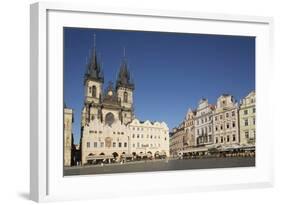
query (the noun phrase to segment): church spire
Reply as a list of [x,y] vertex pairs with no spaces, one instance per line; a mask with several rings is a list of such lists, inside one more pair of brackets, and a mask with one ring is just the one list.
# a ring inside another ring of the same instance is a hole
[[123,53],[123,57],[119,71],[116,84],[116,88],[120,87],[124,87],[134,89],[134,83],[132,81],[130,73],[128,69],[128,64],[126,56],[126,51],[124,46]]
[[97,56],[96,45],[96,36],[94,33],[94,45],[92,51],[90,55],[90,60],[87,65],[87,69],[85,75],[85,80],[87,79],[91,79],[97,81],[104,82],[104,78],[102,74],[101,65]]

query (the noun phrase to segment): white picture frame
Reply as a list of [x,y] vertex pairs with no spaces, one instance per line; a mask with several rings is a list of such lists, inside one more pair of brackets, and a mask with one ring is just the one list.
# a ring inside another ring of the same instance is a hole
[[[269,129],[273,114],[266,108],[272,106],[267,95],[272,85],[270,79],[272,70],[273,19],[269,17],[248,16],[177,11],[147,10],[119,8],[97,7],[93,4],[49,3],[44,2],[31,4],[30,27],[30,48],[31,56],[30,63],[31,67],[30,98],[31,117],[30,138],[30,198],[36,202],[45,201],[81,199],[89,199],[120,196],[128,196],[149,194],[178,193],[192,191],[200,191],[273,186],[273,130]],[[176,32],[256,36],[256,85],[258,122],[257,120],[256,168],[238,168],[203,170],[194,170],[146,173],[120,174],[89,176],[63,177],[63,137],[59,138],[62,133],[62,111],[63,107],[62,96],[62,30],[63,26],[98,28]],[[118,183],[118,189],[114,188]],[[267,136],[265,140],[262,136]]]

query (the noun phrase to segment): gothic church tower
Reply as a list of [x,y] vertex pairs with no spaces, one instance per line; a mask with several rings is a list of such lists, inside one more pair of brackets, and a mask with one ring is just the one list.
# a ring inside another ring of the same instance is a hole
[[90,59],[89,63],[87,64],[87,68],[84,77],[84,107],[82,111],[82,127],[90,121],[96,118],[100,119],[102,118],[101,113],[101,108],[100,104],[102,99],[102,91],[103,87],[104,79],[101,68],[101,65],[99,61],[97,56],[97,52],[95,46],[94,46]]
[[118,98],[120,101],[122,109],[121,118],[122,116],[122,121],[125,125],[126,124],[130,122],[134,119],[133,106],[133,92],[135,87],[133,81],[132,81],[130,73],[128,69],[128,65],[127,61],[124,56],[124,58],[121,64],[118,76],[116,83],[116,90]]

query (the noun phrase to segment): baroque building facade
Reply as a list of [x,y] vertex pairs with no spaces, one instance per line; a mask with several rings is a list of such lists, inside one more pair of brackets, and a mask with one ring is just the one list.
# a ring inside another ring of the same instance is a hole
[[73,114],[73,110],[64,106],[64,166],[71,166],[72,164],[72,154],[73,138],[72,129],[72,125],[74,121]]
[[213,136],[213,114],[215,107],[212,105],[208,103],[208,100],[203,98],[199,102],[198,106],[196,110],[196,114],[194,118],[195,124],[195,145],[198,146],[203,146],[211,144],[213,144],[214,141]]
[[217,99],[217,103],[215,111],[214,109],[213,119],[214,141],[216,145],[234,145],[234,144],[238,145],[239,143],[239,138],[238,109],[239,109],[238,104],[232,96],[228,94],[223,94]]
[[184,149],[189,149],[187,148],[194,147],[196,145],[195,132],[194,118],[196,114],[196,110],[191,110],[193,109],[189,108],[185,118],[184,124],[185,122],[185,132],[184,145]]
[[174,128],[173,129],[171,134],[170,149],[170,155],[175,156],[181,151],[183,150],[184,146],[184,140],[186,139],[185,135],[186,135],[184,126],[184,122],[182,122],[178,127]]
[[104,77],[102,73],[102,69],[96,54],[96,50],[94,47],[90,61],[87,67],[84,79],[84,106],[82,110],[81,127],[81,150],[82,164],[86,164],[94,157],[101,155],[115,158],[124,155],[150,155],[154,157],[161,153],[169,156],[169,130],[165,122],[150,122],[149,121],[141,122],[135,118],[133,104],[133,94],[135,87],[134,83],[129,72],[127,60],[123,58],[115,85],[111,81],[105,90],[103,90]]
[[253,145],[255,144],[256,132],[256,110],[255,103],[256,105],[255,95],[255,91],[251,91],[244,99],[243,98],[240,104],[239,116],[240,132],[240,136],[241,144],[244,145]]
[[196,144],[195,134],[194,117],[196,113],[196,111],[193,111],[189,108],[187,113],[186,114],[185,118],[181,124],[176,128],[174,128],[171,134],[170,147],[170,154],[173,156],[175,156],[180,152],[184,150],[186,150],[195,146]]
[[171,132],[170,145],[170,155],[179,157],[188,154],[194,155],[198,154],[204,155],[221,152],[229,152],[234,150],[239,151],[255,151],[255,134],[256,132],[255,127],[256,119],[255,114],[256,110],[255,105],[255,92],[251,91],[238,105],[234,97],[228,94],[222,94],[217,100],[216,105],[209,104],[207,99],[201,99],[196,110],[189,109],[183,122]]

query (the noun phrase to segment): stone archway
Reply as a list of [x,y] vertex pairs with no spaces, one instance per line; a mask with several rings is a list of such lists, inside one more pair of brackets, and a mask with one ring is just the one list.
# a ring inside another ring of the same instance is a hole
[[113,152],[112,155],[115,159],[116,158],[120,155],[116,152]]
[[154,155],[155,158],[159,158],[160,156],[160,155],[159,151],[156,151]]

